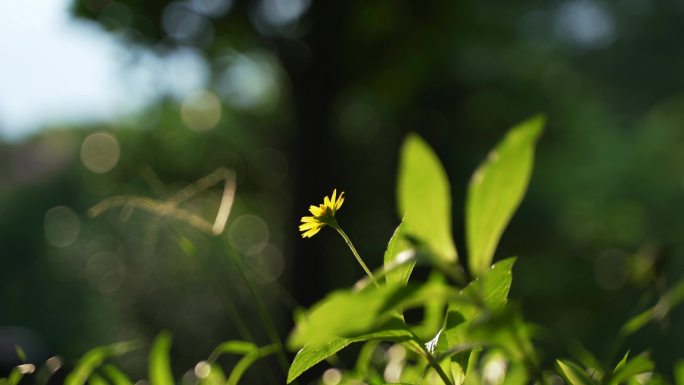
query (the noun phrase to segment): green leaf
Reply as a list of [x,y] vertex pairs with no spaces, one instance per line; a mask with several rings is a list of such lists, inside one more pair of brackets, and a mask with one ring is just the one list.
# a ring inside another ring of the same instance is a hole
[[682,279],[661,296],[656,305],[640,313],[632,318],[621,327],[620,334],[623,336],[627,336],[637,331],[647,324],[652,320],[660,320],[670,313],[672,309],[680,304],[684,299],[684,279]]
[[684,360],[678,360],[675,364],[674,373],[675,381],[675,385],[684,385]]
[[571,385],[595,385],[595,383],[586,373],[580,366],[572,362],[568,361],[560,360],[556,360],[556,362],[559,374]]
[[528,185],[533,166],[534,146],[544,124],[544,117],[536,116],[511,129],[506,136],[488,156],[487,160],[475,171],[469,185],[466,202],[466,237],[469,253],[469,266],[474,276],[485,275],[492,260],[501,235],[521,202]]
[[262,358],[274,353],[278,350],[278,346],[274,344],[263,347],[257,349],[250,352],[240,359],[231,372],[226,383],[228,385],[237,385],[241,378],[248,368],[252,366],[253,363]]
[[623,326],[620,330],[620,334],[623,336],[627,336],[637,331],[647,324],[651,321],[654,315],[654,308],[650,308],[645,311],[640,313],[629,320]]
[[390,240],[384,255],[384,265],[386,282],[391,285],[406,285],[415,265],[415,259],[405,263],[406,256],[410,256],[410,253],[415,253],[411,245],[405,237],[405,226],[403,223],[398,226]]
[[626,364],[629,357],[630,351],[627,351],[623,357],[618,363],[614,369],[613,373],[616,373],[624,368]]
[[352,338],[345,338],[339,337],[333,338],[326,342],[318,345],[312,344],[305,345],[297,354],[289,369],[287,383],[292,382],[304,372],[318,363],[335,354],[352,343],[370,340],[380,340],[400,342],[413,338],[411,334],[406,328],[404,323],[399,319],[393,318],[384,325],[374,332],[362,335]]
[[103,366],[102,370],[105,375],[110,379],[113,385],[133,385],[133,383],[128,376],[115,366],[111,364],[108,364]]
[[462,290],[462,296],[471,299],[471,302],[455,302],[449,303],[445,328],[441,335],[437,346],[439,351],[443,352],[450,351],[461,346],[473,344],[468,335],[468,330],[474,320],[481,314],[482,308],[490,312],[501,310],[508,301],[508,295],[512,282],[512,269],[516,258],[508,258],[493,265],[487,275],[477,278]]
[[492,311],[499,310],[508,302],[508,295],[512,282],[512,269],[517,259],[516,257],[512,257],[500,261],[490,267],[489,272],[485,277],[477,278],[463,290],[463,294],[476,299],[488,309]]
[[19,367],[14,367],[11,371],[8,377],[4,379],[0,377],[0,385],[18,385],[25,373],[25,371],[21,369],[20,365]]
[[287,382],[288,384],[294,380],[307,370],[323,360],[335,354],[353,342],[355,342],[354,339],[350,339],[338,337],[339,338],[334,338],[325,343],[317,345],[306,345],[301,349],[299,351],[289,369]]
[[24,350],[21,346],[17,345],[15,345],[15,351],[17,355],[17,356],[21,362],[25,362],[27,361],[27,357],[26,354]]
[[150,385],[174,385],[173,377],[170,362],[170,352],[172,340],[170,333],[164,331],[159,333],[153,342],[149,355],[148,361],[149,360],[148,366]]
[[111,345],[94,348],[87,352],[78,362],[76,366],[67,376],[65,380],[65,385],[83,385],[97,367],[101,366],[104,361],[108,358],[122,355],[137,348],[138,344],[133,342],[120,342]]
[[448,262],[453,262],[457,260],[457,252],[452,239],[451,226],[451,197],[450,188],[447,176],[438,158],[426,142],[416,134],[409,134],[402,147],[399,170],[397,195],[399,212],[403,217],[406,233],[416,238],[426,245],[432,252],[442,260]]
[[109,385],[107,381],[101,376],[96,373],[92,373],[88,380],[88,385]]
[[[569,344],[568,348],[574,359],[585,368],[586,368],[588,373],[591,373],[591,377],[597,380],[599,380],[603,378],[605,372],[602,365],[594,354],[588,350],[580,343],[574,341]],[[625,364],[628,354],[626,354],[618,367]]]
[[386,321],[400,309],[422,306],[429,300],[441,299],[445,301],[461,301],[461,295],[451,287],[437,282],[429,282],[423,285],[393,286],[384,286],[359,292],[344,290],[335,291],[319,302],[299,321],[288,342],[290,348],[297,348],[307,344],[320,345],[336,337],[354,337],[358,335],[367,333]]
[[649,358],[642,354],[626,362],[624,360],[617,366],[615,371],[607,383],[610,385],[617,385],[639,374],[650,372],[654,369],[654,364]]

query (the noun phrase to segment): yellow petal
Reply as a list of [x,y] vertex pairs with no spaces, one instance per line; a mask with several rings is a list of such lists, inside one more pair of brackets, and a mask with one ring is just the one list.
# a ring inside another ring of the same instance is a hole
[[318,222],[318,221],[315,217],[307,216],[306,216],[301,218],[301,222],[306,222],[304,223],[313,222]]
[[301,237],[308,238],[309,238],[316,234],[320,229],[320,227],[318,228],[316,228],[309,230],[301,235],[303,236]]
[[310,229],[315,227],[322,226],[318,223],[304,223],[299,226],[299,230],[302,231]]
[[316,217],[321,216],[323,212],[321,208],[312,205],[311,207],[310,205],[309,211]]
[[334,207],[336,202],[336,189],[334,189],[331,197],[331,207]]

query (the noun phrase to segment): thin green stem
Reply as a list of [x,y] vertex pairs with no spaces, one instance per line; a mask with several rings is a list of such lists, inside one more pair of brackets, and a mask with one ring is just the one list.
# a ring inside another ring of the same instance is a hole
[[342,237],[354,255],[357,261],[369,277],[376,287],[379,287],[379,284],[374,275],[366,265],[354,246],[350,239],[347,235],[339,226],[336,222],[329,225],[334,228]]
[[288,372],[289,366],[287,357],[284,352],[284,346],[281,340],[274,322],[263,300],[254,286],[245,273],[245,267],[239,257],[234,252],[232,248],[224,238],[224,243],[226,244],[227,254],[237,269],[238,272],[249,292],[256,306],[257,311],[268,336],[271,341],[278,349],[276,353],[277,360],[286,377]]
[[415,340],[408,341],[414,344],[414,350],[416,346],[427,360],[429,364],[437,373],[445,384],[446,385],[453,385],[453,383],[441,366],[434,357],[430,351],[426,348],[424,344],[420,343],[417,335],[410,330],[407,325],[407,330],[409,330],[413,336]]

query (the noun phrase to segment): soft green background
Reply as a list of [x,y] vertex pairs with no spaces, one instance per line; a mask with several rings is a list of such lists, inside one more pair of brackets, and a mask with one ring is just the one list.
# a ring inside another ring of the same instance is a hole
[[[84,216],[88,207],[110,195],[133,194],[162,198],[220,166],[234,168],[238,176],[238,197],[225,238],[257,273],[277,275],[279,284],[268,278],[259,285],[284,336],[291,325],[291,310],[298,304],[308,306],[332,289],[350,285],[363,275],[334,232],[325,230],[311,240],[300,240],[296,227],[299,217],[336,187],[348,196],[338,219],[371,266],[381,266],[386,244],[399,222],[394,199],[398,155],[407,132],[416,131],[436,150],[451,183],[452,231],[460,258],[467,250],[464,219],[467,185],[473,171],[510,127],[540,112],[545,114],[547,125],[539,141],[529,191],[503,236],[494,261],[517,254],[512,291],[529,319],[547,331],[540,344],[554,357],[568,352],[568,341],[577,340],[601,355],[624,320],[684,275],[682,235],[684,231],[684,111],[681,38],[684,6],[676,1],[629,0],[610,2],[588,0],[492,2],[402,1],[312,2],[298,21],[282,26],[258,15],[273,2],[237,1],[225,16],[206,16],[204,27],[195,37],[180,41],[161,23],[168,1],[127,1],[75,2],[74,13],[121,35],[128,44],[164,50],[190,46],[200,51],[213,72],[208,87],[222,97],[222,119],[210,132],[194,133],[180,118],[180,100],[162,99],[134,116],[91,127],[56,126],[22,142],[0,144],[0,327],[21,327],[38,341],[28,355],[43,358],[58,352],[71,359],[93,346],[132,337],[150,340],[163,327],[173,332],[178,372],[191,367],[220,341],[248,335],[265,342],[255,311],[227,258],[225,244],[172,220],[158,220],[138,211],[123,219],[116,210],[96,220]],[[221,75],[237,54],[273,69],[277,92],[250,106],[222,92]],[[658,365],[667,368],[682,354],[681,311],[659,325],[648,327],[628,341],[634,352],[650,347]],[[84,168],[78,155],[82,140],[93,130],[107,130],[115,135],[121,147],[121,162],[108,174],[96,175]],[[47,244],[44,233],[45,211],[61,204],[80,214],[80,232],[77,241],[61,249]],[[189,206],[209,217],[216,211],[218,189],[196,198]],[[102,268],[93,267],[92,257],[104,251],[117,256]],[[105,283],[112,264],[123,277],[113,292]],[[140,374],[146,369],[133,357],[127,365]],[[269,246],[255,253],[249,245]]]

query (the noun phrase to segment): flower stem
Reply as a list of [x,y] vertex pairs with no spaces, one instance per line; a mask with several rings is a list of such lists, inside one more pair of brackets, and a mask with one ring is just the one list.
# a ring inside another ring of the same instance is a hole
[[426,348],[424,344],[420,343],[417,335],[407,328],[411,333],[415,339],[409,341],[409,344],[412,344],[415,349],[425,357],[429,364],[436,372],[445,384],[446,385],[453,385],[453,383],[439,363],[434,357],[430,351]]
[[359,263],[375,286],[379,288],[379,284],[374,275],[366,265],[354,246],[350,239],[345,232],[341,229],[337,223],[331,223],[330,226],[334,228],[342,237],[354,255],[358,263]]

